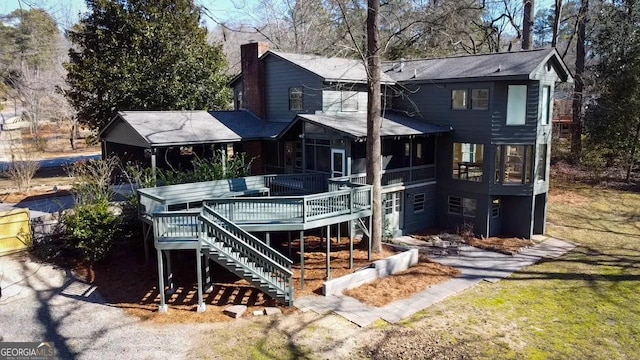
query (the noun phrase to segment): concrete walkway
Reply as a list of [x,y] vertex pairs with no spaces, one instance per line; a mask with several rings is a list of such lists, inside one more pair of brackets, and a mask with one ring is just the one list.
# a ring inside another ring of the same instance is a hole
[[294,305],[303,311],[313,311],[320,314],[333,312],[362,327],[367,326],[377,320],[382,319],[390,323],[397,323],[432,305],[473,286],[484,280],[496,282],[527,266],[534,264],[544,258],[556,258],[572,250],[576,245],[558,239],[542,237],[537,239],[543,241],[535,246],[527,249],[514,256],[492,252],[468,246],[462,248],[459,256],[455,255],[431,258],[436,262],[457,268],[462,272],[461,276],[431,287],[409,298],[397,301],[380,308],[371,307],[353,298],[344,295],[330,296],[325,297],[313,296],[304,297],[296,300]]

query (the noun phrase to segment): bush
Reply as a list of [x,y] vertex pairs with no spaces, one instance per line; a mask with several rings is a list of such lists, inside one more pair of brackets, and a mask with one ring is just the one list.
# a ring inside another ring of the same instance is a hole
[[28,152],[24,154],[20,154],[16,156],[16,154],[12,154],[12,160],[6,172],[6,176],[17,186],[19,192],[24,192],[29,193],[31,185],[31,181],[40,167],[40,161],[30,159]]
[[81,161],[75,163],[66,169],[69,176],[74,179],[73,192],[76,204],[87,204],[107,202],[113,198],[113,194],[110,188],[115,170],[118,168],[119,160],[117,157],[110,157],[106,159]]
[[65,241],[67,246],[77,250],[84,260],[90,264],[93,264],[105,258],[109,253],[117,238],[123,218],[113,210],[107,200],[99,200],[93,203],[84,203],[77,205],[73,211],[63,217],[63,221],[65,228]]

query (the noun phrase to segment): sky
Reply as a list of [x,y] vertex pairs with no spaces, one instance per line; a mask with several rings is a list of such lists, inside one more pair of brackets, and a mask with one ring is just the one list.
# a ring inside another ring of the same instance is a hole
[[[84,0],[0,0],[0,14],[7,14],[18,8],[22,5],[22,8],[31,8],[29,7],[43,8],[53,15],[63,29],[67,29],[77,22],[80,14],[87,11]],[[242,20],[243,14],[250,10],[260,0],[196,0],[196,2],[208,10],[203,19],[209,29],[213,28],[217,22],[238,22]],[[543,7],[549,7],[553,4],[553,0],[536,0],[535,3],[536,10]]]
[[[68,28],[78,21],[80,14],[87,11],[86,5],[84,0],[0,0],[0,14],[7,14],[21,7],[25,9],[32,8],[43,8],[53,16],[59,23],[62,28]],[[196,3],[206,8],[209,12],[202,18],[210,29],[215,25],[215,21],[222,22],[239,20],[241,13],[250,10],[255,4],[257,0],[196,0]]]

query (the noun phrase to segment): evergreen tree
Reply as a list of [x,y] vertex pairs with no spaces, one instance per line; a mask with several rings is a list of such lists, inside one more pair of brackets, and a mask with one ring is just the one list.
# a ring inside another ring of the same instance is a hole
[[230,103],[230,91],[226,86],[228,78],[225,74],[226,60],[220,46],[210,46],[206,40],[206,29],[200,26],[200,10],[192,0],[87,0],[88,13],[68,34],[74,46],[69,50],[70,60],[66,67],[68,71],[67,81],[70,86],[67,96],[77,110],[79,121],[94,128],[102,128],[120,110],[139,110],[222,109]]
[[587,109],[585,121],[590,146],[601,150],[611,159],[622,163],[626,169],[628,182],[634,165],[640,160],[640,95],[640,29],[640,2],[629,0],[607,4],[603,7],[600,27],[592,43],[592,50],[596,57],[594,88],[598,91],[596,99]]

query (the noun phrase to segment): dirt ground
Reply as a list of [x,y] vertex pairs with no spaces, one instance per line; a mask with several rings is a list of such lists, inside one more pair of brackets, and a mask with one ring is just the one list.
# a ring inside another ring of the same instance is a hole
[[[499,236],[497,237],[482,238],[474,237],[468,238],[460,237],[462,242],[477,248],[501,253],[509,255],[515,254],[535,244],[532,240],[506,236]],[[427,229],[410,235],[412,237],[420,240],[431,241],[436,236],[444,232],[440,229]]]
[[[145,265],[144,252],[141,241],[135,240],[135,243],[121,243],[107,260],[94,266],[92,270],[82,267],[75,270],[79,277],[97,286],[99,292],[108,302],[124,309],[130,314],[155,323],[195,323],[229,321],[229,317],[223,314],[222,310],[228,306],[239,304],[249,306],[245,317],[250,316],[253,310],[260,310],[267,306],[279,306],[284,313],[294,313],[295,309],[282,306],[248,283],[213,263],[212,269],[213,291],[205,294],[204,299],[208,310],[204,313],[197,313],[197,294],[195,264],[195,254],[191,251],[172,251],[172,263],[174,275],[175,293],[167,299],[171,311],[166,314],[159,314],[157,310],[161,299],[157,289],[157,268],[155,256],[151,256],[149,265]],[[322,284],[326,278],[326,249],[320,237],[312,235],[305,237],[305,288],[301,289],[299,256],[299,240],[292,241],[294,282],[296,297],[312,295],[321,296]],[[353,269],[349,269],[348,238],[342,238],[338,245],[333,237],[331,253],[331,270],[333,278],[345,275],[370,264],[365,250],[357,249],[359,243],[355,242]],[[385,248],[383,252],[372,256],[373,261],[393,255],[393,251]],[[286,244],[281,244],[282,249],[286,249]]]

